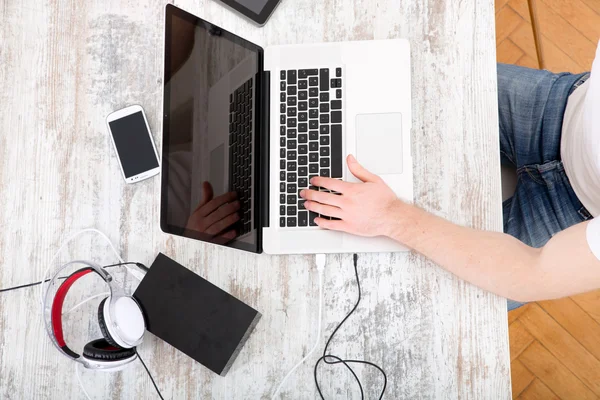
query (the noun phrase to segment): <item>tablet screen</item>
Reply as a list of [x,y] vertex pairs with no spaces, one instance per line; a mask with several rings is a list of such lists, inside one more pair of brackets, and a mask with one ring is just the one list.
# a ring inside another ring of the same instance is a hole
[[267,4],[268,0],[236,0],[236,2],[244,6],[253,12],[257,14],[261,13],[265,5]]
[[264,24],[276,7],[280,0],[219,0],[223,3],[240,13],[261,25]]

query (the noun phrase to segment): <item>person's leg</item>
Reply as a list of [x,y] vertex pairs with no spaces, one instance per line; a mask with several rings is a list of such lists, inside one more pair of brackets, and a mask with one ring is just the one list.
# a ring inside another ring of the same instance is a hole
[[[549,72],[498,64],[498,75],[500,146],[502,163],[511,164],[517,169],[517,188],[513,197],[503,203],[504,223],[504,231],[532,247],[541,247],[555,234],[590,217],[575,195],[564,171],[560,156],[560,142],[564,113],[568,97],[576,87],[588,78],[590,74],[553,74]],[[508,305],[509,310],[516,308],[523,304],[509,300]]]
[[497,64],[498,80],[498,102],[501,158],[504,164],[511,164],[517,168],[527,165],[534,165],[556,160],[560,160],[560,140],[564,113],[568,96],[576,86],[589,77],[589,74],[572,75],[568,73],[556,74],[543,70],[537,70],[511,65]]

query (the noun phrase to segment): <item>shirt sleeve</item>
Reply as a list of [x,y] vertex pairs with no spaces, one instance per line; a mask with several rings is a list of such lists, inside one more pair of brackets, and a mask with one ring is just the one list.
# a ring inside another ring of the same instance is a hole
[[598,260],[600,260],[600,217],[596,217],[588,223],[587,227],[586,232],[587,241],[591,251],[595,255]]

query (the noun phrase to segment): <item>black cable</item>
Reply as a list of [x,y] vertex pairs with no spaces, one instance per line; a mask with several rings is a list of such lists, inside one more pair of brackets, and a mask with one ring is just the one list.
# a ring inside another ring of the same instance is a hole
[[[3,289],[0,289],[0,293],[6,292],[10,291],[29,287],[38,285],[42,283],[42,281],[38,281],[40,282],[36,282],[17,286]],[[124,262],[126,263],[121,263],[104,266],[101,268],[109,268],[124,265],[136,265],[141,268],[145,270],[147,273],[148,269],[148,268],[142,264],[141,263],[133,262]],[[67,279],[67,275],[62,277],[58,277],[57,279]],[[43,281],[45,283],[51,280],[51,278]]]
[[150,372],[136,348],[135,351],[140,361],[144,367],[156,391],[161,399],[161,400],[165,400],[164,399],[152,376]]
[[[351,310],[337,326],[327,341],[322,355],[315,364],[314,371],[314,379],[317,390],[321,399],[324,400],[318,380],[317,374],[319,365],[322,361],[329,365],[342,364],[351,372],[358,384],[361,394],[361,399],[364,400],[364,394],[363,387],[357,375],[349,364],[359,364],[368,365],[377,368],[382,373],[384,380],[383,388],[380,395],[379,400],[383,398],[387,385],[387,377],[385,371],[377,365],[368,361],[360,360],[342,359],[339,357],[331,354],[327,354],[327,350],[333,338],[341,327],[346,321],[355,311],[360,303],[361,299],[361,293],[360,282],[357,268],[358,254],[353,254],[353,261],[358,292],[357,302]],[[332,362],[330,359],[336,360]]]
[[[41,284],[42,283],[41,281],[39,282],[31,283],[18,286],[4,289],[0,289],[0,293],[19,289],[24,288],[25,288]],[[64,277],[62,277],[58,279],[64,279]],[[50,281],[49,280],[49,279],[45,281],[44,282]]]

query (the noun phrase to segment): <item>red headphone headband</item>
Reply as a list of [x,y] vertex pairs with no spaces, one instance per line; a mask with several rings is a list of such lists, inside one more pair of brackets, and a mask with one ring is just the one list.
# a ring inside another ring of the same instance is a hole
[[72,351],[65,343],[62,325],[62,308],[68,291],[75,282],[80,278],[95,270],[92,268],[83,268],[72,273],[60,286],[53,300],[51,311],[51,317],[53,332],[57,343],[60,348],[72,357],[79,359],[80,355]]

